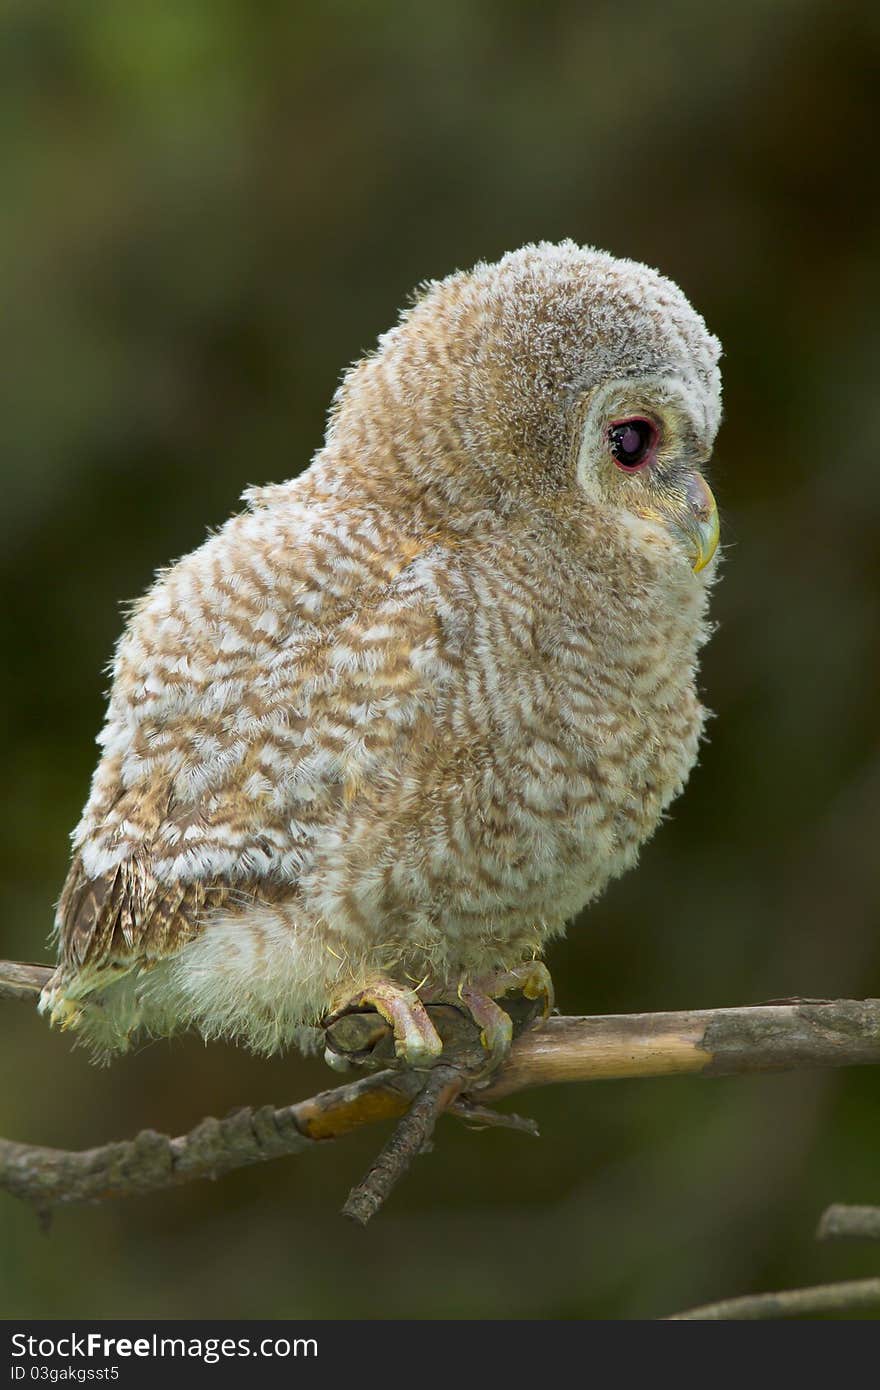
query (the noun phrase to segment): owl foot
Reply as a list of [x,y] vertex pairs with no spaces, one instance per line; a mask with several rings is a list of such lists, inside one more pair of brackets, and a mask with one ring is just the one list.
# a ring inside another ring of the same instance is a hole
[[[331,1014],[323,1026],[328,1027],[344,1016],[372,1009],[392,1028],[396,1058],[406,1066],[418,1069],[432,1066],[443,1051],[443,1044],[421,1000],[414,990],[382,979],[359,991]],[[325,1051],[325,1062],[337,1069],[345,1070],[353,1059],[344,1057],[328,1047]],[[380,1035],[385,1031],[380,1024]]]
[[541,960],[531,960],[514,966],[509,969],[496,971],[481,977],[474,983],[473,987],[488,995],[494,1000],[499,1000],[509,995],[519,993],[529,1000],[541,1000],[542,1017],[547,1019],[554,1005],[554,989],[549,970]]
[[519,994],[529,1001],[540,1000],[542,1005],[542,1017],[546,1018],[552,1010],[554,997],[552,981],[546,966],[541,961],[529,961],[505,970],[492,972],[474,981],[460,984],[456,994],[427,992],[423,996],[427,1002],[448,1002],[465,1011],[480,1030],[480,1041],[488,1055],[489,1071],[494,1071],[505,1059],[510,1049],[514,1030],[513,1019],[498,1001],[512,994]]
[[[345,1071],[353,1065],[389,1065],[389,1042],[393,1041],[395,1059],[406,1067],[422,1070],[431,1067],[443,1056],[461,1056],[462,1046],[470,1050],[469,1072],[485,1080],[506,1060],[514,1034],[540,1015],[546,1018],[553,1007],[553,986],[548,970],[541,962],[532,961],[455,984],[421,987],[418,992],[387,979],[378,979],[352,996],[325,1018],[325,1061],[335,1069]],[[461,1033],[462,1014],[479,1030],[479,1045],[471,1032],[471,1045]],[[513,995],[509,1008],[501,1004]]]

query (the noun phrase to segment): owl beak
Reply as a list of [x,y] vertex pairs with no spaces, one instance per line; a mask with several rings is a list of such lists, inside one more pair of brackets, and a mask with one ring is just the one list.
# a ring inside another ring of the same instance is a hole
[[714,555],[718,545],[720,529],[717,505],[711,489],[701,474],[693,471],[688,477],[685,492],[685,503],[675,520],[676,529],[680,530],[688,546],[694,574],[704,570]]

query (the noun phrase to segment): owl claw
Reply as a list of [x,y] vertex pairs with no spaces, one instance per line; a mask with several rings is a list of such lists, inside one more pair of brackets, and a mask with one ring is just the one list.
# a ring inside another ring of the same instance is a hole
[[76,1029],[82,1017],[82,1009],[77,1003],[61,993],[58,988],[54,988],[50,991],[45,989],[40,999],[39,1009],[41,1013],[48,1012],[51,1026],[55,1027],[62,1031]]
[[545,964],[538,960],[532,960],[482,978],[476,983],[479,989],[490,994],[493,999],[502,998],[512,993],[520,992],[528,999],[542,1001],[542,1017],[547,1018],[553,1009],[554,1001],[554,990],[551,976]]
[[[391,1026],[393,1032],[395,1055],[406,1066],[418,1069],[432,1066],[442,1053],[443,1044],[421,1000],[414,990],[388,981],[380,981],[366,987],[358,992],[330,1015],[325,1026],[331,1025],[344,1015],[372,1008]],[[331,1050],[327,1049],[324,1056],[329,1060],[328,1054]]]
[[[546,967],[537,960],[487,974],[471,982],[463,982],[457,987],[435,987],[422,991],[421,998],[416,991],[386,979],[374,981],[351,996],[325,1019],[324,1028],[330,1029],[346,1016],[358,1014],[357,1042],[350,1052],[338,1036],[325,1048],[325,1061],[340,1071],[370,1056],[372,1048],[387,1034],[375,1013],[392,1028],[396,1058],[405,1066],[416,1069],[428,1069],[442,1056],[443,1044],[424,1004],[449,1004],[466,1014],[480,1030],[480,1042],[487,1056],[485,1071],[489,1075],[506,1060],[514,1034],[514,1020],[499,1001],[513,994],[520,994],[528,1000],[541,1000],[543,1017],[550,1013],[553,1003],[552,981]],[[368,1021],[372,1013],[375,1028]]]
[[493,1071],[504,1062],[509,1052],[513,1036],[513,1020],[498,1001],[513,993],[521,993],[527,1000],[542,1000],[542,1017],[548,1017],[553,1007],[554,997],[552,981],[546,966],[541,961],[530,961],[505,970],[500,970],[480,977],[473,982],[460,984],[455,997],[433,993],[425,996],[428,1002],[450,1002],[466,1012],[480,1029],[480,1041],[488,1056],[489,1071]]
[[480,1041],[488,1056],[489,1068],[493,1070],[502,1064],[509,1052],[513,1037],[513,1022],[509,1014],[488,994],[474,987],[464,986],[459,990],[459,999],[472,1019],[480,1028]]

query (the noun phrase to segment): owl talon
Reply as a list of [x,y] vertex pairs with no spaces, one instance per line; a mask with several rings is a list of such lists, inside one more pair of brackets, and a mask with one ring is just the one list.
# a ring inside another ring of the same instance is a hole
[[325,1063],[334,1070],[340,1073],[350,1073],[355,1069],[355,1065],[354,1061],[342,1053],[334,1051],[330,1046],[325,1047],[323,1055]]
[[455,994],[438,991],[429,992],[424,996],[427,1002],[449,1002],[467,1013],[480,1030],[480,1041],[488,1056],[488,1066],[490,1073],[500,1066],[508,1055],[513,1038],[514,1026],[511,1016],[498,1001],[518,992],[527,1000],[541,1000],[543,1018],[548,1017],[553,1007],[554,997],[552,981],[546,966],[541,961],[530,961],[508,969],[489,973],[470,983],[462,983]]
[[487,1054],[490,1069],[494,1070],[503,1063],[509,1052],[513,1037],[513,1022],[509,1014],[489,995],[475,988],[464,986],[459,993],[460,1001],[472,1019],[480,1028],[480,1041]]
[[542,1000],[542,1017],[546,1019],[551,1013],[554,1003],[554,990],[551,976],[545,964],[537,959],[519,964],[508,970],[500,971],[480,978],[473,986],[496,1001],[518,991],[528,1000]]
[[373,1009],[391,1026],[393,1032],[395,1055],[406,1066],[418,1069],[432,1066],[442,1053],[443,1044],[421,1000],[414,990],[388,981],[381,981],[366,987],[358,992],[332,1013],[326,1021],[325,1027],[331,1025],[346,1014]]

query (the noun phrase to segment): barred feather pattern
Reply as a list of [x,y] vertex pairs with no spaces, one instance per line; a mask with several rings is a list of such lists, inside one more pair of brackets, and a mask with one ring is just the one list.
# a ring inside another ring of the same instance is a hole
[[379,973],[405,982],[454,982],[533,957],[614,876],[630,867],[694,765],[704,720],[695,680],[714,565],[695,575],[677,537],[646,504],[648,480],[624,478],[591,440],[589,421],[624,399],[663,417],[672,491],[677,460],[705,460],[719,422],[718,345],[678,289],[647,268],[566,243],[535,246],[429,286],[375,351],[348,371],[333,403],[325,444],[300,478],[245,493],[246,510],[159,578],[135,608],[117,650],[99,763],[73,846],[73,863],[58,906],[59,967],[42,1000],[54,1021],[74,1028],[101,1055],[126,1048],[135,1036],[192,1026],[269,1052],[304,1039],[321,1015]]

